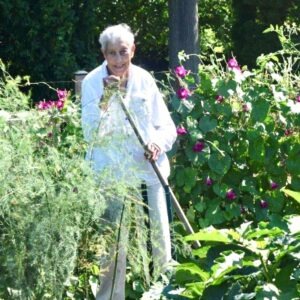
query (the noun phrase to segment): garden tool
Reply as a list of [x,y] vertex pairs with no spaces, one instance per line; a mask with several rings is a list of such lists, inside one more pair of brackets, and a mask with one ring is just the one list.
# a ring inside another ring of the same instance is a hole
[[[165,190],[166,196],[167,205],[168,213],[168,217],[170,224],[172,221],[172,205],[174,206],[176,214],[181,222],[183,223],[184,227],[188,234],[194,234],[194,231],[182,209],[180,205],[168,183],[161,173],[155,161],[149,160],[149,161],[153,168],[157,176]],[[138,140],[145,151],[146,157],[149,151],[148,147],[146,143],[140,133],[123,99],[123,97],[120,91],[116,91],[118,97],[117,97],[120,101],[121,106],[131,126]],[[194,247],[197,248],[201,247],[199,241],[194,241]]]

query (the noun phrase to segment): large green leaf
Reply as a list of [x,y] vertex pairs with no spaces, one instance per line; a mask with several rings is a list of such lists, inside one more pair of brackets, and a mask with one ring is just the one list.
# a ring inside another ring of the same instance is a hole
[[190,191],[195,184],[196,182],[197,171],[194,169],[190,167],[186,168],[178,169],[177,173],[176,174],[176,181],[178,185],[178,186],[182,186]]
[[277,299],[279,299],[280,292],[278,288],[273,284],[271,283],[267,283],[266,285],[260,286],[257,287],[257,291],[256,300]]
[[216,119],[211,118],[208,116],[204,116],[200,119],[199,124],[199,126],[203,133],[205,133],[209,131],[211,131],[217,127],[218,123]]
[[265,229],[256,228],[248,232],[244,236],[245,238],[249,240],[252,239],[258,239],[264,237],[273,237],[283,235],[283,231],[280,229],[276,227],[274,228],[269,229],[265,228]]
[[264,140],[256,131],[254,135],[254,136],[250,138],[249,139],[249,156],[253,161],[262,162],[264,161],[265,157],[265,151]]
[[268,114],[270,106],[268,102],[265,100],[261,100],[254,102],[252,105],[252,109],[250,118],[254,124],[257,122],[263,122],[266,118]]
[[196,281],[207,281],[210,277],[209,273],[206,272],[197,265],[195,263],[189,262],[188,263],[184,263],[177,266],[176,269],[176,274],[175,274],[177,282],[180,284],[187,282]]
[[282,191],[286,194],[291,197],[299,203],[300,203],[300,192],[293,191],[285,188],[282,188],[281,191]]
[[233,80],[222,80],[217,84],[219,85],[218,89],[218,93],[223,96],[225,97],[229,97],[231,94],[231,92],[236,90],[237,86],[237,82]]
[[243,264],[244,252],[240,251],[227,251],[224,253],[222,253],[221,257],[220,257],[215,260],[215,264],[212,269],[213,273],[214,283],[218,284],[222,282],[224,275],[229,273],[236,269],[241,268]]
[[226,154],[225,155],[221,155],[218,151],[218,153],[212,153],[208,161],[208,164],[211,170],[216,173],[223,176],[224,175],[227,173],[230,168],[231,164],[231,160],[230,156]]
[[232,238],[238,239],[239,238],[239,234],[235,231],[226,229],[218,230],[212,227],[208,228],[204,229],[194,234],[189,235],[185,237],[186,242],[187,241],[193,241],[197,240],[213,242],[229,243],[232,242]]

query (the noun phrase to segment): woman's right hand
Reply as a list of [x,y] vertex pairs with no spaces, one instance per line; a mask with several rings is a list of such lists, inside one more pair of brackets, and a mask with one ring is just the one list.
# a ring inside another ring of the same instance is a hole
[[114,86],[118,87],[120,83],[120,77],[118,76],[112,75],[110,75],[108,76],[104,78],[103,77],[103,82],[105,87],[114,87]]

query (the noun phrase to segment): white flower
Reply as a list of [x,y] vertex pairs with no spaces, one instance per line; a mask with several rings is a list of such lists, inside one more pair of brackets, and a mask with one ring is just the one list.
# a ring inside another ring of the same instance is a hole
[[270,71],[273,71],[274,67],[274,63],[270,61],[266,64],[266,69]]
[[280,102],[286,100],[286,98],[285,94],[281,91],[277,92],[279,91],[276,91],[276,89],[274,85],[271,85],[272,90],[274,97],[274,99],[278,102]]
[[300,103],[298,102],[295,103],[294,101],[290,100],[288,100],[287,105],[288,106],[289,106],[292,113],[296,114],[300,114]]
[[237,86],[236,90],[238,97],[242,99],[244,95],[245,94],[240,86]]
[[271,73],[271,77],[273,80],[279,82],[277,83],[281,82],[282,78],[282,76],[277,73]]

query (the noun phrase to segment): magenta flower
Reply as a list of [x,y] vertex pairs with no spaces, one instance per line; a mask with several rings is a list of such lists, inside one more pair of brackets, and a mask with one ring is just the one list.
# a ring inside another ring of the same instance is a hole
[[202,152],[203,148],[204,150],[205,144],[205,143],[201,141],[197,141],[193,147],[193,151],[196,152]]
[[180,135],[186,135],[187,134],[187,130],[182,126],[178,126],[180,127],[177,127],[177,134]]
[[262,209],[264,209],[268,208],[269,205],[267,201],[265,200],[260,200],[259,204]]
[[59,108],[59,110],[63,109],[64,105],[64,101],[60,99],[58,100],[57,100],[55,104],[58,110]]
[[190,72],[188,71],[182,66],[177,66],[175,69],[175,73],[178,77],[183,78]]
[[227,65],[229,69],[240,69],[240,67],[236,59],[234,58],[232,58],[228,60]]
[[222,103],[224,101],[224,97],[221,95],[217,95],[215,98],[218,103]]
[[205,183],[207,186],[211,186],[213,183],[213,181],[208,175],[205,181]]
[[67,90],[61,90],[57,89],[57,93],[58,99],[63,101],[64,99],[65,101],[65,97],[66,99],[68,92],[67,94]]
[[190,91],[186,88],[182,87],[177,90],[177,94],[176,92],[178,98],[183,100],[187,99],[190,95]]
[[271,181],[270,184],[270,188],[273,190],[278,188],[280,186],[275,182]]
[[46,106],[47,104],[46,103],[48,102],[44,101],[39,101],[37,105],[36,105],[39,110],[43,110],[47,109]]
[[55,107],[60,110],[64,107],[64,103],[63,99],[60,99],[56,101],[51,100],[47,101],[44,100],[37,103],[39,104],[36,105],[39,110],[46,110],[51,109]]
[[51,100],[47,101],[43,100],[43,101],[38,102],[37,107],[40,110],[45,110],[50,109],[56,106],[55,103],[55,101]]
[[226,193],[226,198],[229,200],[233,200],[237,197],[235,191],[234,193],[233,189],[229,189]]
[[298,102],[299,104],[300,100],[300,96],[299,94],[296,98],[296,102]]

